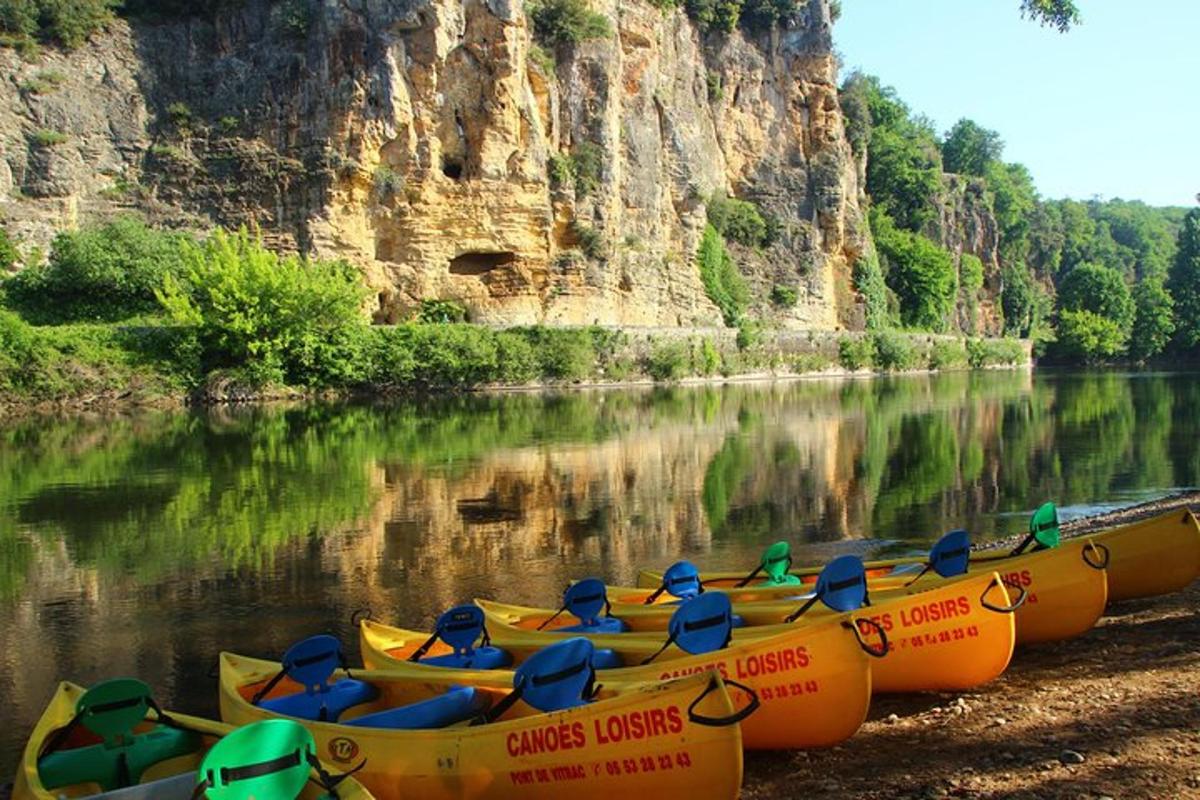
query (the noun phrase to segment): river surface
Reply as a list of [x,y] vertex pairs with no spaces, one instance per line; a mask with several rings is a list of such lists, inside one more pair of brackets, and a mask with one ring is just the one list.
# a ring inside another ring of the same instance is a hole
[[569,578],[591,575],[631,583],[640,565],[664,566],[683,556],[711,568],[748,569],[769,542],[792,540],[803,564],[845,552],[916,553],[944,530],[965,526],[978,541],[1022,531],[1031,508],[1052,498],[1068,518],[1200,485],[1200,375],[1004,371],[844,381],[822,380],[712,387],[453,397],[433,401],[66,416],[0,423],[0,719],[0,783],[12,774],[25,738],[60,678],[86,683],[118,675],[137,675],[152,685],[162,706],[215,715],[215,682],[208,674],[220,649],[276,657],[292,642],[316,632],[335,632],[357,654],[351,614],[360,607],[407,627],[429,627],[440,610],[478,596],[554,606]]

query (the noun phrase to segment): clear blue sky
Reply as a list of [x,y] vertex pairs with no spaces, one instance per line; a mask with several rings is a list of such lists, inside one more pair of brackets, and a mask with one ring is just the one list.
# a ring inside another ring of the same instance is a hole
[[895,87],[911,108],[932,118],[942,133],[964,116],[1001,133],[1006,144],[1005,159],[1028,165],[1043,197],[1139,199],[1154,205],[1195,205],[1200,188],[1200,0],[1078,0],[1085,23],[1063,35],[1020,17],[1018,0],[843,0],[843,15],[834,31],[835,45],[844,58],[845,72],[858,67]]

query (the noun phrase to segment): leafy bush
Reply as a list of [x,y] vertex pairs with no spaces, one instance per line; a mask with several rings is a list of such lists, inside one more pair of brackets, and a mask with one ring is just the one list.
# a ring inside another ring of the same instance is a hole
[[959,368],[967,365],[967,352],[963,342],[956,340],[937,340],[932,344],[929,354],[929,365],[931,369],[941,370]]
[[871,335],[871,341],[875,355],[874,362],[879,368],[891,371],[902,371],[914,368],[918,362],[917,354],[913,345],[909,338],[899,333],[891,331],[878,331]]
[[33,133],[33,141],[37,146],[46,148],[61,145],[68,141],[69,136],[62,132],[49,129],[39,129]]
[[678,380],[682,378],[689,372],[690,360],[689,348],[685,342],[677,340],[668,340],[656,343],[652,348],[647,358],[645,367],[648,374],[657,381],[665,382]]
[[871,331],[885,328],[889,326],[888,291],[877,256],[873,252],[859,258],[855,263],[852,277],[855,288],[863,299],[866,328]]
[[[797,0],[744,0],[741,12],[741,22],[744,27],[756,32],[764,31],[781,22],[789,19],[795,15],[798,8]],[[835,21],[840,13],[840,8],[835,1],[831,6],[831,12]]]
[[496,380],[503,383],[516,384],[530,383],[540,377],[541,365],[538,355],[528,338],[517,333],[508,331],[500,331],[495,334],[496,350]]
[[613,33],[612,27],[604,15],[592,11],[586,0],[535,0],[526,8],[533,23],[534,34],[541,44],[552,48],[565,45],[572,45],[589,40],[612,37]]
[[37,95],[48,94],[62,85],[68,77],[59,70],[41,70],[31,78],[23,82],[20,86],[21,91]]
[[3,286],[9,305],[36,324],[58,324],[71,321],[115,321],[161,310],[155,295],[168,275],[177,275],[181,271],[182,244],[187,238],[179,234],[151,229],[140,221],[126,218],[101,226],[59,234],[54,240],[48,264],[27,269],[4,282]]
[[756,204],[746,201],[718,196],[712,198],[707,205],[708,222],[726,239],[751,247],[768,245],[768,225]]
[[964,331],[970,334],[974,334],[978,323],[978,310],[979,292],[982,288],[984,273],[982,261],[978,257],[965,252],[960,258],[959,271],[959,279],[960,293],[965,320]]
[[373,176],[373,187],[377,196],[381,198],[387,198],[402,191],[404,187],[404,178],[389,165],[382,163],[376,167]]
[[723,239],[715,227],[709,224],[705,229],[697,254],[700,276],[708,296],[720,310],[727,326],[736,326],[740,321],[749,301],[749,292],[744,281],[726,247]]
[[551,154],[548,163],[548,169],[551,182],[555,187],[563,187],[573,183],[578,197],[585,197],[599,188],[604,164],[605,152],[601,146],[593,142],[583,141],[574,146],[570,154]]
[[1125,350],[1128,334],[1117,321],[1086,310],[1078,311],[1064,310],[1060,314],[1056,341],[1053,346],[1053,353],[1060,357],[1092,362],[1120,355]]
[[762,326],[757,322],[750,319],[742,318],[738,325],[738,330],[735,341],[737,346],[740,351],[746,351],[760,344],[763,338]]
[[467,321],[467,309],[456,301],[435,299],[426,299],[421,301],[420,310],[418,314],[418,321],[425,323],[461,323]]
[[784,308],[794,307],[797,303],[799,298],[797,290],[794,287],[781,285],[775,285],[772,289],[770,297],[773,304],[779,307]]
[[253,368],[264,383],[279,381],[294,385],[337,386],[360,381],[366,322],[360,308],[366,292],[358,273],[345,262],[308,261],[297,256],[281,256],[266,249],[244,229],[232,235],[218,228],[203,244],[185,243],[183,249],[184,268],[179,278],[168,274],[158,298],[176,323],[197,328],[204,369]]
[[[20,254],[15,245],[10,238],[8,234],[4,229],[0,229],[0,273],[4,273],[12,269],[20,260]],[[4,277],[0,274],[0,278]]]
[[685,0],[685,7],[689,16],[705,31],[711,31],[732,32],[736,27],[741,15],[743,0]]
[[578,241],[580,249],[584,255],[593,260],[601,259],[605,253],[605,240],[602,233],[593,227],[576,219],[571,222],[571,229]]
[[839,342],[839,361],[845,369],[855,371],[871,367],[874,363],[875,351],[873,339],[869,337],[844,337]]
[[113,10],[121,5],[120,0],[0,0],[0,31],[5,35],[3,42],[18,45],[38,39],[63,45],[68,48],[74,48],[84,43],[91,35],[107,26],[114,19]]
[[721,366],[721,357],[719,352],[712,342],[709,338],[705,338],[701,341],[699,353],[697,359],[697,369],[700,374],[704,376],[710,376],[715,374]]
[[952,256],[926,237],[897,228],[886,214],[877,208],[872,210],[871,222],[880,254],[887,264],[886,281],[899,298],[901,321],[911,327],[940,331],[946,328],[948,317],[953,308],[957,281],[957,272]]
[[721,75],[719,73],[709,72],[706,76],[707,96],[710,103],[718,102],[722,100],[724,95]]
[[595,371],[597,360],[595,341],[591,331],[583,329],[555,329],[539,327],[513,329],[529,341],[540,362],[540,375],[546,379],[572,381],[585,379]]
[[554,79],[556,73],[557,65],[554,55],[538,44],[533,42],[530,47],[528,59],[548,78]]
[[794,361],[792,368],[795,373],[800,374],[822,372],[826,370],[834,364],[834,359],[821,353],[808,353],[797,356]]
[[1025,352],[1020,343],[1012,339],[968,339],[966,346],[968,362],[972,368],[978,369],[990,366],[1019,365],[1025,361]]

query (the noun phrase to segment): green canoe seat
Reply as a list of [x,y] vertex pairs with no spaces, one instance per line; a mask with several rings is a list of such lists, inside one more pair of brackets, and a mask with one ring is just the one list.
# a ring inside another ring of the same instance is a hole
[[65,731],[79,724],[102,739],[102,743],[63,750],[52,749],[38,761],[39,778],[44,787],[52,789],[87,783],[97,783],[105,792],[136,785],[146,770],[162,761],[196,752],[201,744],[198,734],[161,725],[142,733],[134,733],[135,727],[143,722],[152,703],[149,687],[141,681],[126,678],[107,681],[96,685],[81,697],[76,708],[76,715]]

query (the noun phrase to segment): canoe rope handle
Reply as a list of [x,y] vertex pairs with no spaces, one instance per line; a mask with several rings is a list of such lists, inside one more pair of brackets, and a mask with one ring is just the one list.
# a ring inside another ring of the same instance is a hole
[[725,717],[710,717],[702,715],[695,711],[696,706],[706,697],[718,688],[720,684],[715,676],[702,693],[692,701],[688,708],[688,716],[691,721],[697,724],[712,727],[723,727],[739,723],[747,718],[759,708],[761,704],[758,694],[748,686],[728,679],[723,680],[726,685],[735,687],[749,695],[750,703],[745,707]]
[[[1109,548],[1102,544],[1088,541],[1085,545],[1081,552],[1082,558],[1087,565],[1097,570],[1105,570],[1110,562],[1111,554]],[[1098,561],[1093,561],[1091,555],[1094,553],[1098,555]]]
[[[1013,613],[1024,604],[1028,594],[1027,590],[1023,586],[1017,585],[1011,585],[996,577],[988,585],[984,590],[980,597],[980,601],[983,606],[988,609],[998,613]],[[1019,593],[1018,598],[1010,605],[1006,607],[993,604],[987,600],[987,595],[996,587],[1002,585],[1012,589],[1016,589]]]
[[[886,632],[880,623],[870,618],[862,618],[857,620],[841,622],[843,627],[851,629],[860,646],[867,655],[877,658],[884,658],[889,651],[889,646]],[[880,639],[880,644],[876,646],[869,645],[863,638],[859,625],[864,625],[874,628]]]
[[368,605],[353,611],[350,617],[350,624],[352,628],[358,628],[364,620],[374,620],[373,610]]
[[735,584],[734,588],[742,588],[746,586],[763,571],[763,565],[759,564],[751,573],[740,580]]

